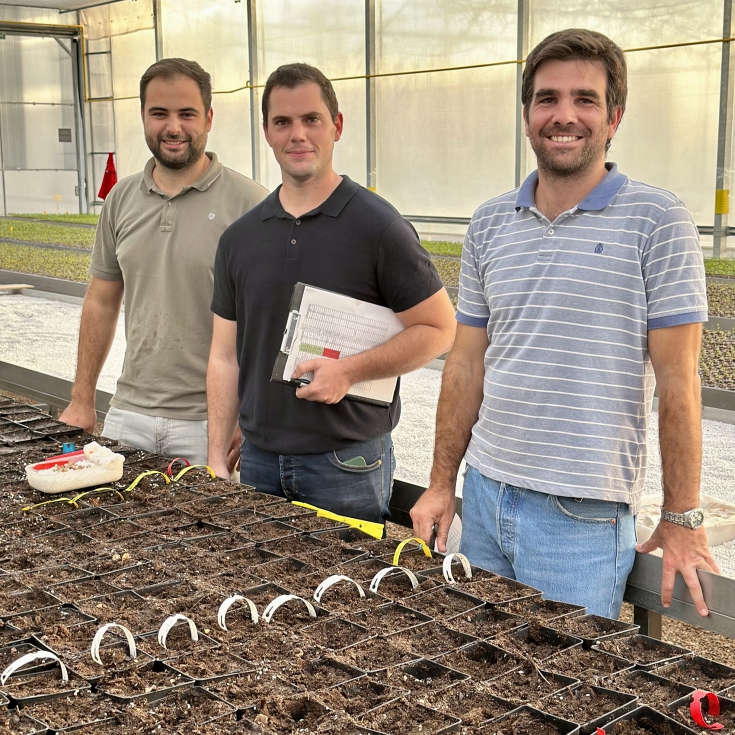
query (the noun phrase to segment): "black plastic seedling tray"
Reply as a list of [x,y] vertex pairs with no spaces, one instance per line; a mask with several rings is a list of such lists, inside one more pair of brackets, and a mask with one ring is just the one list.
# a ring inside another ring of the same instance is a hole
[[604,729],[605,735],[617,735],[617,725],[625,721],[633,722],[639,727],[649,732],[653,735],[657,735],[663,731],[664,726],[668,735],[692,735],[696,732],[664,714],[647,706],[642,706],[624,714],[606,725]]

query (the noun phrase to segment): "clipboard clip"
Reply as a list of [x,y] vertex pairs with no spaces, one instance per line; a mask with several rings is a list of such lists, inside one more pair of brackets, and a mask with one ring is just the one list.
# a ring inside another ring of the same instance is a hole
[[296,334],[296,329],[300,315],[298,311],[294,310],[290,312],[283,335],[280,351],[282,353],[288,355],[290,354],[293,346],[293,342]]

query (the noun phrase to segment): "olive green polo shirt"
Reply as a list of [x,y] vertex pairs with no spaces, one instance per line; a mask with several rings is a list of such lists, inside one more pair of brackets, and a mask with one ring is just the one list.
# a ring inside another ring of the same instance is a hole
[[265,198],[268,192],[264,187],[221,165],[215,154],[207,152],[212,163],[200,178],[171,198],[156,187],[152,177],[155,161],[152,157],[142,173],[122,179],[112,190],[101,212],[89,273],[99,279],[124,281],[126,348],[124,366],[111,404],[117,408],[149,415],[188,420],[203,420],[207,415],[205,378],[212,333],[212,314],[209,308],[212,299],[214,259],[220,236],[229,225]]

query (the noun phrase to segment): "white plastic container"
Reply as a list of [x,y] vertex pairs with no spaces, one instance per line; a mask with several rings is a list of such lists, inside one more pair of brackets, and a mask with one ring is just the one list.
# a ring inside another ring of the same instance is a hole
[[35,489],[48,494],[55,494],[90,487],[100,486],[121,479],[123,472],[124,456],[113,452],[95,442],[91,442],[80,451],[49,458],[41,462],[26,466],[26,473],[29,484]]
[[[705,515],[704,526],[706,531],[709,546],[716,546],[735,539],[735,505],[707,495],[700,495],[700,503]],[[662,500],[661,495],[644,495],[641,499],[641,503],[637,517],[636,527],[639,543],[649,539],[660,520],[660,507]]]

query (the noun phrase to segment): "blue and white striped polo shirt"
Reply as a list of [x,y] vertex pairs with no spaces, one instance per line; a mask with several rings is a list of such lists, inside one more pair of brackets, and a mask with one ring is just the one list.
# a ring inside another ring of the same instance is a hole
[[462,324],[487,328],[490,344],[485,355],[484,398],[466,455],[467,462],[488,477],[520,487],[562,496],[587,497],[630,503],[636,509],[645,476],[647,429],[655,383],[647,346],[647,330],[707,320],[706,289],[702,254],[695,225],[682,202],[668,192],[629,179],[608,163],[608,176],[579,204],[550,223],[535,207],[536,171],[516,190],[486,202],[476,211],[469,226],[463,250],[457,319]]

